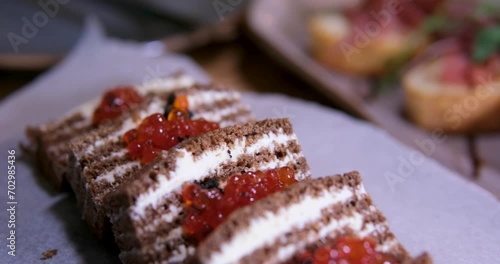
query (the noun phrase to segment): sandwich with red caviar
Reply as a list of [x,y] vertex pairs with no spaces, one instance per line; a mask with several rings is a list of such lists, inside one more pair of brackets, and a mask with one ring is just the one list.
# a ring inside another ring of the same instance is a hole
[[[439,130],[449,133],[456,133],[467,134],[496,131],[500,131],[500,123],[498,119],[500,111],[500,19],[496,17],[482,17],[467,24],[456,37],[439,42],[429,47],[427,58],[417,63],[403,75],[403,84],[406,102],[406,113],[411,120],[421,127],[430,130]],[[441,45],[447,40],[448,45]]]
[[359,6],[347,10],[325,11],[312,15],[308,21],[309,32],[311,37],[312,53],[315,59],[326,66],[334,70],[359,75],[382,75],[388,70],[388,64],[395,60],[399,60],[401,56],[409,57],[429,42],[429,37],[421,27],[427,18],[439,9],[444,1],[440,0],[436,1],[420,0],[410,1],[382,0],[363,1]]
[[310,177],[310,170],[288,119],[269,119],[215,130],[183,142],[170,150],[162,152],[160,157],[141,170],[133,181],[123,185],[107,199],[108,215],[112,223],[115,239],[121,251],[120,258],[124,263],[180,263],[193,255],[197,246],[231,215],[237,209],[251,204],[300,181]]
[[49,182],[54,189],[60,191],[65,185],[66,174],[70,173],[70,168],[68,160],[69,148],[69,141],[96,129],[103,124],[111,121],[130,111],[143,102],[148,94],[164,94],[174,90],[188,87],[194,84],[194,79],[188,75],[184,74],[176,74],[174,75],[155,79],[139,85],[131,86],[119,86],[106,91],[101,97],[86,102],[70,111],[61,118],[43,125],[28,127],[26,131],[27,136],[30,142],[26,147],[34,159],[42,177]]
[[98,237],[102,237],[109,226],[104,205],[104,199],[126,182],[133,181],[136,174],[140,169],[150,163],[164,151],[172,148],[184,141],[204,133],[224,127],[247,122],[253,119],[248,107],[240,101],[240,94],[235,91],[209,85],[196,85],[189,88],[176,90],[165,96],[152,95],[145,97],[142,103],[128,113],[111,122],[101,126],[97,129],[72,140],[70,144],[70,162],[72,170],[67,179],[76,195],[77,202],[84,218]]
[[370,197],[364,189],[360,175],[355,171],[347,174],[307,180],[293,184],[256,202],[235,211],[214,231],[203,240],[188,263],[219,264],[281,263],[294,264],[366,263],[379,264],[432,264],[431,258],[425,253],[413,259],[390,230],[384,216],[374,205]]

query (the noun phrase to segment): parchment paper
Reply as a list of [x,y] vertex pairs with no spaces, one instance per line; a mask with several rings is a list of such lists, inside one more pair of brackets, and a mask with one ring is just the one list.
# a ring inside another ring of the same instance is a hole
[[[271,117],[290,117],[314,175],[319,176],[357,170],[361,172],[366,187],[375,202],[387,217],[392,228],[396,235],[413,255],[425,250],[431,253],[436,263],[497,263],[500,258],[500,203],[489,193],[460,177],[437,163],[402,145],[382,131],[366,123],[355,120],[344,114],[315,104],[278,95],[245,94],[244,98],[259,118]],[[0,135],[0,201],[3,205],[0,215],[0,241],[4,241],[0,251],[0,263],[39,263],[42,253],[51,249],[58,249],[58,254],[45,263],[118,263],[117,253],[93,238],[89,229],[81,219],[74,198],[67,194],[53,194],[44,182],[37,178],[32,167],[20,160],[20,153],[16,146],[23,137],[22,132],[26,125],[38,123],[60,116],[63,112],[80,103],[99,94],[108,87],[118,84],[137,83],[151,75],[147,68],[158,69],[164,73],[182,69],[194,75],[201,81],[208,81],[207,76],[189,59],[176,55],[158,56],[154,48],[145,49],[144,45],[107,39],[93,22],[78,46],[67,59],[51,71],[7,99],[0,104],[0,120],[2,131]],[[16,148],[16,257],[7,255],[7,223],[9,216],[7,210],[7,149]]]

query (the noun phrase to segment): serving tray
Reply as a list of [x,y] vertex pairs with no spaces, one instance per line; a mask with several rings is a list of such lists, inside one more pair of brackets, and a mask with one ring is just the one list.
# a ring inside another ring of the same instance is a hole
[[[342,0],[334,1],[318,0],[310,1],[302,0],[298,1],[276,0],[256,0],[251,2],[247,11],[246,22],[250,32],[258,44],[274,58],[308,82],[315,88],[350,113],[374,123],[387,131],[393,136],[420,153],[424,154],[426,158],[436,159],[449,168],[500,197],[500,134],[481,135],[470,137],[466,136],[446,135],[425,131],[417,127],[403,117],[402,112],[404,104],[401,86],[372,97],[369,92],[373,83],[369,80],[329,70],[318,63],[310,56],[309,51],[310,41],[306,26],[307,16],[319,10],[342,8],[356,3]],[[413,167],[416,163],[408,159],[402,159],[401,163]]]

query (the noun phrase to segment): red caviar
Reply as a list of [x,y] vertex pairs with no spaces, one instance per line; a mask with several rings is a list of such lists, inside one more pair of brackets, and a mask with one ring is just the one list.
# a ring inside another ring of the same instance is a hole
[[335,263],[358,264],[391,264],[400,263],[388,254],[375,251],[376,241],[372,238],[359,238],[351,236],[343,236],[337,238],[331,243],[312,249],[307,250],[294,256],[292,260],[287,263],[292,264],[292,263],[305,264],[326,264]]
[[178,105],[181,109],[174,108],[169,112],[167,117],[159,113],[146,117],[136,129],[132,129],[125,133],[124,137],[128,150],[130,158],[134,160],[141,160],[142,163],[148,163],[155,159],[162,150],[168,150],[188,138],[194,136],[202,134],[219,128],[219,124],[201,119],[191,120],[187,111],[187,101],[185,96],[179,96],[173,103],[174,107]]
[[122,114],[143,101],[143,98],[136,91],[136,90],[130,87],[118,87],[108,91],[104,94],[98,107],[94,112],[92,121],[94,125],[98,125],[106,120],[111,120],[116,118]]
[[182,198],[184,206],[185,217],[183,223],[183,233],[186,239],[193,243],[197,244],[204,240],[206,236],[228,217],[234,210],[252,203],[282,189],[287,186],[297,182],[293,169],[286,167],[264,171],[248,172],[241,175],[234,175],[229,178],[223,190],[216,187],[216,183],[204,189],[200,184],[190,184],[184,187],[182,191]]

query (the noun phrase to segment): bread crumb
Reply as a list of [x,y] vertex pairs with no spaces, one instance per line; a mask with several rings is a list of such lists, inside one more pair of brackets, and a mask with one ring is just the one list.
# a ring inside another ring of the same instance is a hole
[[57,255],[57,249],[50,249],[52,250],[48,250],[42,253],[42,258],[41,256],[40,260],[45,260],[50,259],[56,255]]

